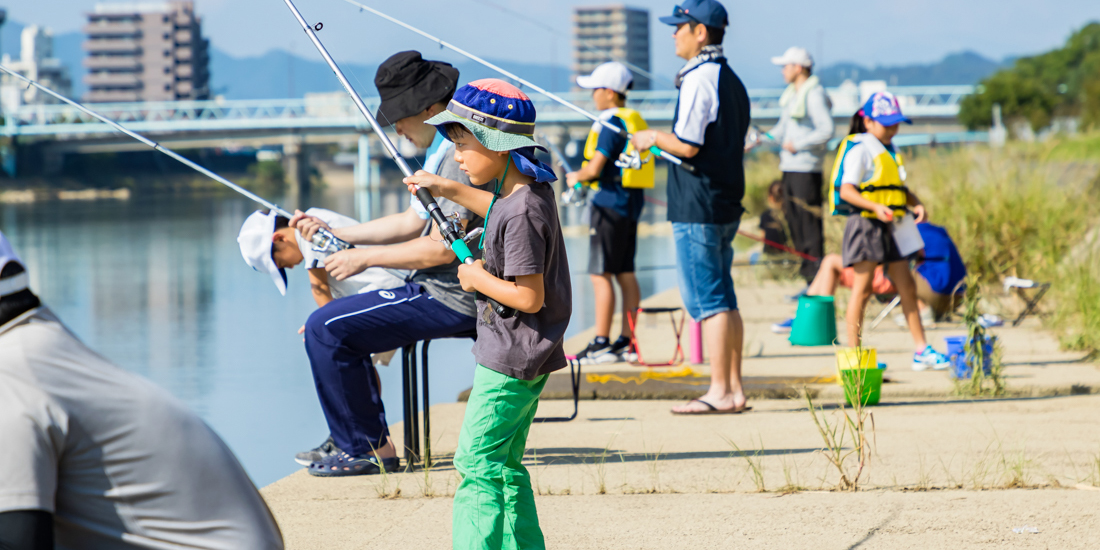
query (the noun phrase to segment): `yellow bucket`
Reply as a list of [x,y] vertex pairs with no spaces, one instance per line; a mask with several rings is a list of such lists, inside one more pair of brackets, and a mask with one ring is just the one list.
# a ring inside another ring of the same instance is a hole
[[840,371],[855,369],[878,369],[876,349],[872,348],[839,348],[836,353],[838,377],[838,380]]

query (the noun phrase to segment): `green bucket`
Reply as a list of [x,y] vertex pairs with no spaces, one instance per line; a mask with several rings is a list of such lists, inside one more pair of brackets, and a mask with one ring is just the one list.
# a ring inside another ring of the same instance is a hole
[[858,398],[865,405],[876,405],[880,401],[884,370],[876,368],[854,369],[841,370],[841,378],[846,400],[850,406]]
[[834,300],[832,296],[816,296],[802,295],[799,300],[789,339],[791,345],[804,346],[815,346],[832,345],[837,338]]

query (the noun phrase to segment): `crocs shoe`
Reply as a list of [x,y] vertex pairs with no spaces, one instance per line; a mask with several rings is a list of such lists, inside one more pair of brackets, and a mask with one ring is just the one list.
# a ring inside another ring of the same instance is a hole
[[311,450],[297,453],[294,461],[303,466],[308,466],[312,463],[320,460],[324,458],[341,452],[339,448],[335,446],[334,441],[330,435],[321,445]]
[[309,464],[308,471],[310,475],[322,477],[336,477],[378,474],[382,472],[393,472],[398,470],[400,459],[396,457],[380,459],[372,455],[353,456],[342,451],[338,452]]
[[792,317],[782,322],[771,325],[771,332],[778,334],[786,334],[791,332],[793,324],[794,318]]
[[930,369],[937,370],[943,370],[948,368],[951,364],[949,358],[945,355],[938,352],[928,345],[921,353],[914,353],[912,369],[915,371],[922,371]]

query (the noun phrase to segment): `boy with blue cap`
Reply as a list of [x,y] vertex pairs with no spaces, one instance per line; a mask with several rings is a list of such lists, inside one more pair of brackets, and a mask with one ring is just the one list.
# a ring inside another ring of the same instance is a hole
[[473,352],[478,363],[453,464],[463,478],[456,491],[453,510],[453,548],[536,549],[546,548],[538,520],[529,475],[522,463],[527,437],[548,374],[567,366],[562,343],[571,312],[571,286],[554,190],[548,183],[555,180],[552,169],[535,158],[535,109],[530,99],[516,87],[498,79],[482,79],[457,89],[446,111],[427,120],[455,143],[454,157],[474,186],[497,182],[490,193],[422,171],[404,179],[413,193],[419,186],[461,205],[486,219],[480,245],[485,259],[458,268],[463,290],[477,293],[477,339]]
[[906,174],[902,159],[891,143],[902,122],[912,124],[902,113],[896,97],[888,92],[875,92],[853,117],[848,137],[840,144],[831,180],[833,215],[848,215],[842,246],[843,265],[855,271],[847,314],[847,331],[849,347],[860,346],[864,310],[872,292],[872,279],[877,266],[884,265],[886,273],[897,290],[905,317],[916,346],[913,358],[912,370],[945,369],[949,366],[949,359],[927,344],[919,313],[916,284],[909,270],[909,263],[895,237],[899,227],[894,222],[908,216],[911,208],[917,224],[924,222],[928,214],[920,199],[905,186]]
[[677,27],[673,36],[677,55],[688,61],[675,77],[679,95],[672,133],[647,130],[633,134],[634,147],[642,151],[654,145],[692,164],[694,172],[677,165],[668,167],[668,215],[673,227],[681,295],[687,312],[695,319],[703,322],[711,363],[711,388],[702,396],[672,410],[677,414],[728,414],[746,411],[746,398],[741,383],[741,353],[744,332],[731,275],[733,252],[731,244],[740,223],[745,184],[743,161],[744,141],[750,122],[750,106],[745,86],[727,64],[721,45],[728,22],[726,9],[716,0],[688,0],[659,21]]

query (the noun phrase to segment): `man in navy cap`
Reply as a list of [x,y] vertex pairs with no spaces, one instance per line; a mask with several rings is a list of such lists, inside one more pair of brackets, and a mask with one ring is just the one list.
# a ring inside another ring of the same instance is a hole
[[726,9],[716,0],[688,0],[659,21],[676,27],[673,35],[677,56],[688,60],[675,79],[680,94],[671,133],[647,130],[634,134],[634,146],[641,151],[654,145],[680,158],[695,168],[690,171],[680,166],[670,166],[668,178],[668,216],[673,225],[681,294],[688,313],[703,324],[711,360],[711,387],[705,395],[673,410],[677,414],[739,413],[746,409],[746,398],[741,385],[741,353],[743,342],[743,323],[739,313],[731,275],[733,255],[732,243],[743,212],[744,178],[743,159],[744,139],[750,123],[750,106],[745,86],[727,64],[721,45],[728,22]]

